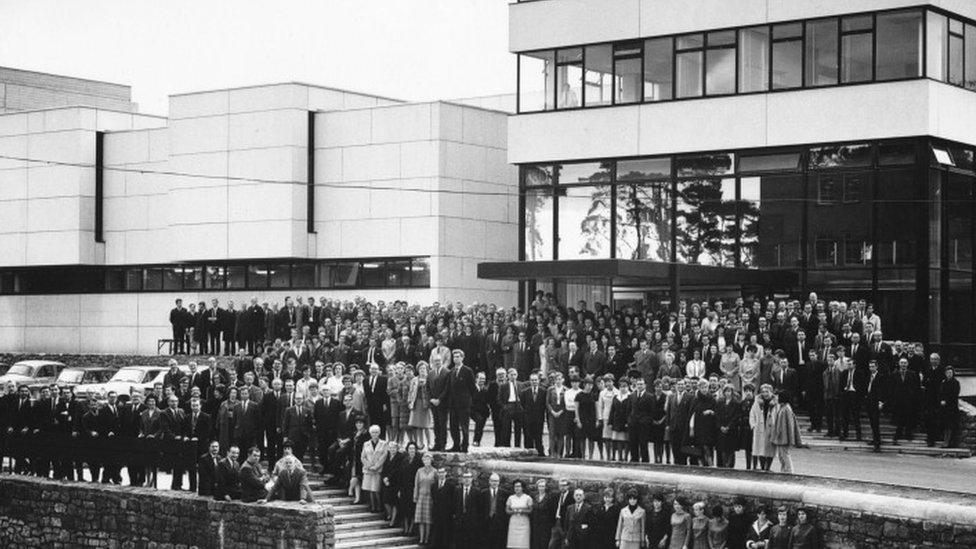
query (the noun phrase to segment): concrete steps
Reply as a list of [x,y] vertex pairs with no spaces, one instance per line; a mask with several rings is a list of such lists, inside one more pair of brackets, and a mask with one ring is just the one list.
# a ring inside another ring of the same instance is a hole
[[[881,440],[882,440],[880,452],[886,454],[918,455],[936,457],[965,458],[972,457],[971,450],[964,448],[942,448],[940,444],[933,448],[927,446],[924,432],[916,432],[911,440],[899,440],[896,446],[892,441],[896,429],[887,417],[882,415],[880,422]],[[874,452],[871,442],[871,428],[866,416],[861,418],[862,441],[855,440],[856,430],[851,426],[848,439],[843,441],[836,437],[826,437],[826,424],[820,433],[806,431],[810,426],[809,418],[801,411],[797,416],[802,438],[804,444],[815,450],[822,451],[855,452]]]
[[329,505],[333,508],[335,524],[335,549],[364,549],[368,548],[389,549],[419,549],[416,536],[404,535],[400,527],[390,527],[381,513],[371,513],[367,504],[354,504],[352,497],[348,496],[347,490],[327,485],[322,475],[312,473],[309,478],[313,496],[318,503]]

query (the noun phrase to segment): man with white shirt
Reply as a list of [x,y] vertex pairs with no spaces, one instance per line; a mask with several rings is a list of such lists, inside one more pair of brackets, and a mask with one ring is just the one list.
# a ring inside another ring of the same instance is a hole
[[501,424],[496,439],[496,447],[520,446],[521,438],[523,410],[520,402],[517,378],[517,371],[513,369],[506,378],[506,382],[499,385],[497,398],[500,411]]

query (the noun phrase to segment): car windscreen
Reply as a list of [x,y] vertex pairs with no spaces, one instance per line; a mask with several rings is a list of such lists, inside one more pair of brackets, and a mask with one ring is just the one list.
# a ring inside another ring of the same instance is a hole
[[16,375],[31,376],[33,371],[32,367],[28,365],[19,363],[12,366],[7,373]]
[[116,373],[111,381],[120,382],[137,383],[141,383],[146,374],[145,370],[133,369],[123,369]]
[[66,369],[61,372],[56,380],[61,383],[79,383],[83,380],[85,372],[82,370],[74,370]]

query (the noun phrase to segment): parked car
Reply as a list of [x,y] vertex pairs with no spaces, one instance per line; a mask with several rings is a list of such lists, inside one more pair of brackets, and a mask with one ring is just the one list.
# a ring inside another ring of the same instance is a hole
[[[137,365],[120,368],[108,381],[101,383],[91,383],[79,385],[75,389],[76,398],[86,399],[95,396],[102,399],[111,391],[115,391],[124,401],[134,391],[138,390],[147,393],[151,391],[156,383],[162,383],[168,368],[164,366]],[[190,367],[183,365],[178,368],[185,374],[189,372]],[[207,370],[208,366],[200,366],[197,371],[202,372]]]
[[104,383],[110,380],[119,369],[111,367],[88,366],[86,367],[68,367],[62,370],[54,383],[59,387],[75,387],[85,384]]
[[62,363],[53,361],[43,360],[24,360],[11,365],[7,372],[0,376],[0,384],[5,384],[9,382],[13,382],[19,385],[26,384],[32,387],[32,391],[37,387],[53,384],[57,377],[66,366]]

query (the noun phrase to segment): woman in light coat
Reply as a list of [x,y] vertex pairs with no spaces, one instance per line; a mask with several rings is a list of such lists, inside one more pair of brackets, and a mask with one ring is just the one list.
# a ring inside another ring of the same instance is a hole
[[793,410],[788,400],[789,395],[784,392],[773,396],[772,402],[776,403],[772,415],[772,424],[767,430],[767,435],[774,450],[774,456],[778,457],[781,467],[781,472],[793,473],[793,466],[790,451],[791,446],[798,446],[802,445],[799,427]]
[[763,470],[769,470],[774,452],[770,438],[767,433],[773,426],[775,406],[773,399],[772,385],[764,384],[760,388],[760,392],[753,403],[749,416],[749,424],[753,431],[752,442],[752,455],[758,459]]
[[617,546],[621,549],[640,549],[643,545],[645,538],[645,522],[646,513],[643,507],[639,506],[639,498],[636,491],[630,491],[627,496],[628,505],[620,511],[616,533],[616,538]]
[[381,498],[382,478],[383,467],[388,456],[388,450],[386,441],[380,439],[381,428],[377,425],[372,425],[369,429],[370,440],[366,441],[363,445],[361,456],[363,471],[362,489],[369,493],[370,507],[370,512],[379,513],[383,511]]

